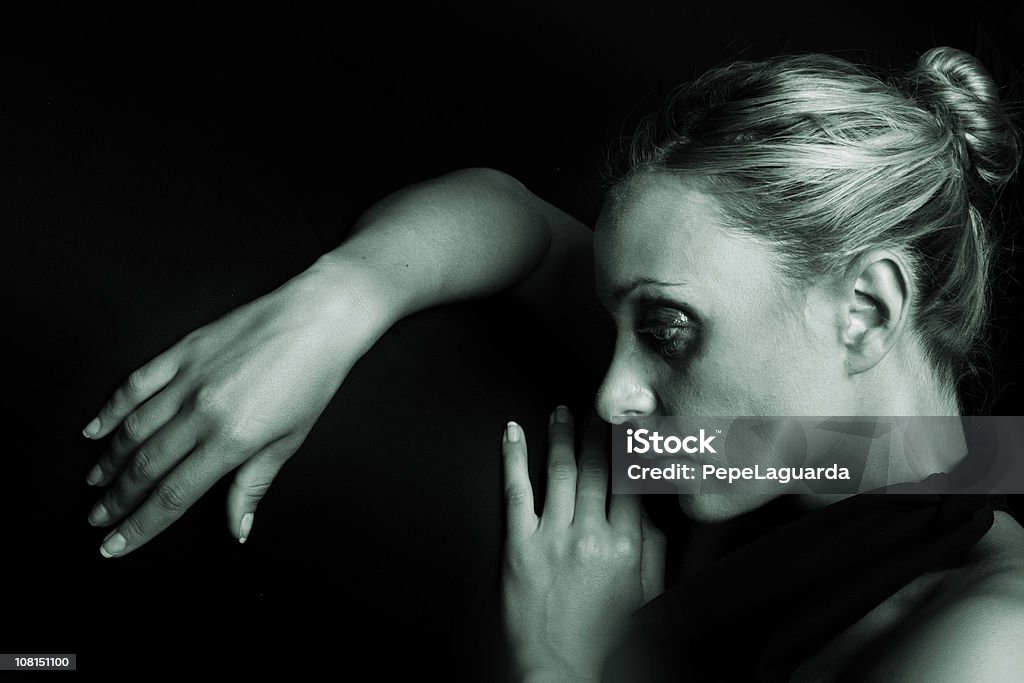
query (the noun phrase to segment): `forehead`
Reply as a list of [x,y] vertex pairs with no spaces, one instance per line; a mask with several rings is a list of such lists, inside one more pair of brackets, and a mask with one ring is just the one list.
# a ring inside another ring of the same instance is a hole
[[639,175],[614,190],[603,209],[595,231],[595,259],[599,286],[606,291],[624,286],[640,278],[685,283],[690,291],[733,289],[741,285],[756,286],[757,281],[777,278],[768,249],[752,238],[726,229],[717,201],[694,182],[665,174],[648,173]]
[[[671,237],[673,241],[688,240],[695,227],[711,222],[717,225],[720,220],[716,203],[708,194],[697,188],[696,184],[683,178],[653,173],[641,174],[618,186],[611,192],[598,220],[596,235],[609,245],[633,241],[637,239],[660,240]],[[685,228],[684,234],[677,234],[680,228]]]

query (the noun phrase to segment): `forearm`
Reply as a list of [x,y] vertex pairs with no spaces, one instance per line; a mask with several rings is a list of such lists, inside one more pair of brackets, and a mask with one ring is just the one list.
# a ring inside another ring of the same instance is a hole
[[385,309],[390,322],[425,308],[515,288],[536,303],[557,287],[567,261],[590,257],[590,230],[563,212],[542,201],[511,177],[485,168],[459,171],[400,190],[373,205],[358,221],[348,239],[317,262],[313,269],[330,281],[332,273],[360,271],[368,282],[368,296]]

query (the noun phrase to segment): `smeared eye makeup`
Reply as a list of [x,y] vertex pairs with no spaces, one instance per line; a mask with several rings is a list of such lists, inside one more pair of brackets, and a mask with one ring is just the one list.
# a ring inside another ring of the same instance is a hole
[[653,351],[669,362],[678,362],[691,356],[696,350],[700,339],[701,323],[693,313],[677,302],[661,300],[642,300],[637,302],[635,310],[636,314],[635,331]]

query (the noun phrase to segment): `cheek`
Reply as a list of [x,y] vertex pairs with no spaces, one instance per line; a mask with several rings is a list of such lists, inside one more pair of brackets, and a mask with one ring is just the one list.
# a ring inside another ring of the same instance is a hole
[[845,415],[843,387],[834,360],[828,353],[827,347],[810,339],[797,336],[781,339],[759,356],[750,354],[751,363],[747,368],[747,376],[755,383],[761,407],[769,414],[782,416]]
[[829,373],[830,365],[822,354],[823,348],[800,335],[789,335],[772,340],[756,352],[749,353],[745,370],[745,377],[751,384],[757,397],[758,405],[765,415],[788,416],[830,414],[835,412],[836,388]]
[[820,375],[824,364],[817,354],[818,348],[803,331],[780,316],[758,315],[755,308],[740,324],[731,326],[721,325],[705,341],[701,354],[685,372],[674,372],[660,380],[663,388],[659,393],[668,414],[726,416],[759,415],[763,416],[812,414],[821,411],[823,398],[829,393],[817,391],[825,386]]
[[695,363],[684,373],[674,372],[661,380],[659,394],[667,414],[699,416],[774,415],[778,389],[774,380],[766,381],[763,363],[752,361],[748,354],[740,353],[734,354],[723,348],[720,353],[709,353]]

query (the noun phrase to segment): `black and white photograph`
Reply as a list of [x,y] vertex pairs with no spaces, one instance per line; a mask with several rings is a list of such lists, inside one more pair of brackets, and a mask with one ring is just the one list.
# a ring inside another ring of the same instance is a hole
[[223,676],[543,683],[1024,681],[1024,180],[1024,2],[691,4],[664,0],[471,3],[127,3],[13,3],[0,11],[0,205],[8,311],[5,547],[0,598],[0,670],[71,670],[138,677]]

